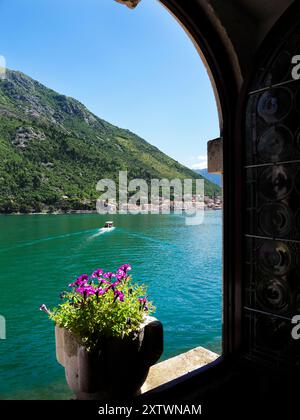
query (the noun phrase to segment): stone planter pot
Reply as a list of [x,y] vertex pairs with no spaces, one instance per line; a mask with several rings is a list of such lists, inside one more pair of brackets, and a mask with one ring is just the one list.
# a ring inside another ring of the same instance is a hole
[[115,338],[105,339],[93,352],[87,352],[85,348],[79,344],[75,337],[68,330],[55,326],[56,344],[56,356],[58,361],[65,369],[67,383],[79,400],[113,400],[130,398],[140,393],[140,389],[147,377],[149,368],[158,361],[163,351],[163,326],[156,318],[148,317],[141,326],[136,339],[126,338]]

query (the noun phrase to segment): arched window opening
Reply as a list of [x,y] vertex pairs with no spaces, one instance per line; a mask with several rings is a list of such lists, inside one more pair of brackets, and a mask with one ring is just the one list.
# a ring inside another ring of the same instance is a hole
[[[34,312],[44,300],[52,307],[57,303],[57,291],[63,291],[72,278],[80,273],[91,272],[100,265],[107,271],[126,263],[132,264],[132,275],[149,286],[149,297],[157,307],[156,316],[164,325],[165,348],[161,361],[169,372],[158,381],[146,383],[144,391],[160,385],[216,360],[227,349],[221,332],[228,315],[223,316],[223,203],[222,185],[223,163],[223,99],[219,92],[219,84],[210,56],[188,27],[181,23],[193,42],[158,2],[142,2],[133,13],[110,0],[85,3],[75,0],[73,10],[55,0],[48,0],[40,4],[19,2],[16,11],[8,0],[2,0],[0,7],[5,22],[15,21],[14,27],[4,23],[0,35],[3,40],[0,67],[0,176],[1,180],[0,219],[1,230],[0,255],[3,279],[8,278],[16,260],[15,276],[22,279],[22,288],[15,293],[13,284],[8,285],[0,297],[1,319],[5,320],[6,339],[1,342],[0,352],[4,367],[3,398],[32,399],[66,398],[70,393],[64,382],[62,369],[55,363],[53,326]],[[176,184],[173,179],[181,181],[180,188],[185,187],[184,180],[191,180],[193,186],[186,200],[193,210],[198,194],[202,201],[198,213],[177,212]],[[148,190],[134,202],[133,190],[126,193],[126,206],[120,206],[120,183],[125,173],[127,189],[141,179]],[[168,198],[160,194],[156,204],[151,195],[154,180],[172,180]],[[114,201],[101,199],[100,182],[108,179],[115,183],[117,193]],[[198,179],[203,180],[204,192],[193,189]],[[133,8],[139,1],[119,1]],[[36,374],[28,384],[28,370],[35,370]],[[102,203],[108,214],[98,214]],[[29,352],[22,351],[25,341]],[[178,17],[170,4],[169,11]],[[17,305],[22,305],[22,311],[16,310]]]

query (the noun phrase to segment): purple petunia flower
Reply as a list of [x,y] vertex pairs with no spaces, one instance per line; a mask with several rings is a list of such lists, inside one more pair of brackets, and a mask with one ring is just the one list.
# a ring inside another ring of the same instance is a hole
[[124,295],[121,291],[117,290],[114,291],[115,300],[119,299],[122,303],[124,300]]
[[84,274],[80,276],[77,278],[77,281],[82,282],[87,282],[89,278],[90,277],[86,274]]
[[85,285],[78,287],[76,290],[76,292],[82,294],[84,297],[85,298],[88,296],[92,295],[96,293],[95,289],[91,286],[86,286]]
[[106,272],[108,273],[104,273],[103,277],[107,279],[112,279],[110,278],[117,276],[115,274],[111,272]]
[[97,297],[105,294],[107,290],[99,287],[100,288],[96,289],[95,293]]
[[118,269],[124,271],[126,274],[126,272],[131,270],[132,268],[133,267],[129,264],[124,264]]
[[84,274],[80,276],[76,279],[76,281],[70,284],[69,283],[69,287],[84,286],[82,285],[86,284],[89,279],[89,276],[86,274]]
[[94,271],[91,277],[93,278],[97,278],[101,277],[104,272],[102,269],[96,269],[98,270]]
[[143,309],[147,311],[148,311],[147,301],[147,297],[142,297],[144,298],[140,298],[138,299],[140,303],[140,310]]
[[140,303],[142,303],[146,304],[147,300],[147,299],[145,296],[144,298],[140,298],[138,299]]
[[40,311],[42,311],[48,314],[49,315],[51,315],[51,313],[48,309],[45,304],[43,304],[39,307]]
[[125,271],[120,268],[117,271],[116,277],[118,280],[122,280],[126,278],[127,276]]

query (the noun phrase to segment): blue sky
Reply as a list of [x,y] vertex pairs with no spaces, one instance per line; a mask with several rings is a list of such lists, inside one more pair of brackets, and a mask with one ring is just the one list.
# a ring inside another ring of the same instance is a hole
[[218,115],[211,85],[205,69],[197,52],[189,38],[171,15],[155,0],[144,0],[135,10],[131,10],[111,0],[0,0],[1,25],[0,30],[0,54],[5,57],[8,68],[20,70],[54,90],[79,100],[98,116],[120,127],[129,129],[177,160],[190,167],[206,167],[206,141],[219,135]]

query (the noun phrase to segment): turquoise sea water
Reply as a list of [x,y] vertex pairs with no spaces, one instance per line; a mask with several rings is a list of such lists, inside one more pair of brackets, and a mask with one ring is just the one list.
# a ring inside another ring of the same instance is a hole
[[0,263],[1,271],[0,314],[6,318],[7,340],[0,340],[0,399],[67,399],[71,394],[65,383],[63,368],[55,361],[54,326],[38,308],[44,302],[49,308],[59,303],[59,294],[74,277],[100,267],[111,271],[126,262],[133,265],[132,273],[135,280],[141,280],[148,285],[151,297],[157,308],[156,316],[164,323],[165,349],[162,359],[168,358],[200,345],[221,353],[222,303],[222,251],[221,247],[222,215],[220,211],[206,211],[203,225],[195,226],[186,226],[184,217],[176,215],[126,215],[110,216],[117,226],[113,231],[105,232],[100,229],[108,217],[97,215],[57,215],[0,216]]

